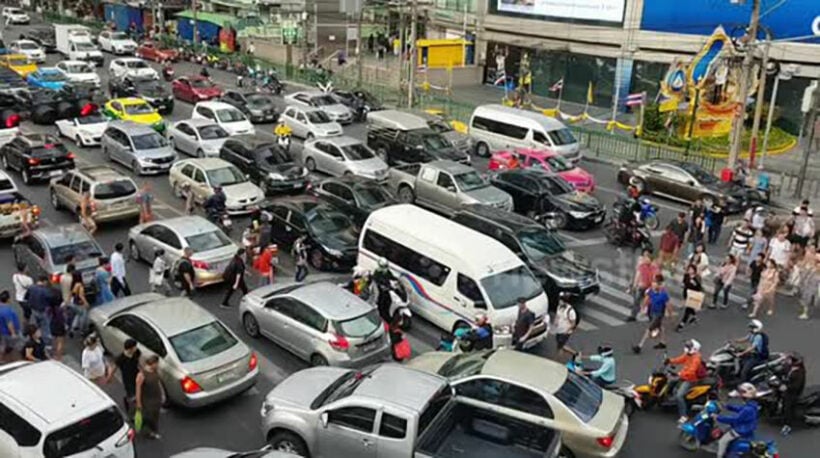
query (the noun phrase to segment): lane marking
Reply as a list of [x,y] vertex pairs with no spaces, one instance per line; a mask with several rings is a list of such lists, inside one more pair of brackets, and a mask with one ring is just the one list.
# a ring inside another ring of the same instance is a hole
[[593,319],[614,327],[625,325],[625,321],[614,318],[609,315],[594,309],[586,308],[578,312],[582,314],[580,315],[589,317]]
[[631,309],[624,306],[616,303],[600,295],[595,296],[591,296],[588,298],[592,304],[602,307],[606,309],[610,312],[627,317],[631,314]]

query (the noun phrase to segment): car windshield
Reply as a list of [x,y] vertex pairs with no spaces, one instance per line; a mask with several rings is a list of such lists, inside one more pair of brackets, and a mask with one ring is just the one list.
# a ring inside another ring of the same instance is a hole
[[239,169],[233,166],[224,167],[207,171],[208,180],[211,186],[229,186],[245,182],[246,179]]
[[140,79],[133,82],[135,88],[138,93],[144,93],[163,92],[163,86],[158,82],[152,79],[148,79],[148,77],[145,79]]
[[480,373],[487,360],[493,355],[495,350],[484,352],[476,352],[462,353],[455,355],[445,362],[439,369],[437,374],[449,379],[455,379],[472,376]]
[[358,199],[362,208],[367,209],[379,208],[388,202],[392,201],[392,196],[385,190],[381,187],[377,186],[358,186],[354,188],[354,192]]
[[202,78],[204,79],[194,79],[190,80],[191,86],[197,88],[207,88],[214,87],[214,85],[210,80],[206,79]]
[[475,171],[470,171],[462,174],[454,175],[453,177],[459,190],[463,192],[467,192],[487,187],[489,185],[479,173]]
[[123,32],[115,32],[111,33],[110,38],[112,40],[129,40],[128,35]]
[[161,148],[169,145],[164,137],[157,133],[152,132],[147,134],[137,135],[131,137],[136,150],[147,150]]
[[365,314],[355,318],[347,320],[334,322],[334,327],[344,336],[354,338],[361,338],[369,336],[382,326],[381,319],[377,310],[374,309]]
[[94,199],[113,199],[132,195],[136,194],[137,190],[133,182],[127,179],[121,179],[97,184],[94,189]]
[[195,253],[200,253],[220,248],[231,245],[232,242],[222,231],[217,230],[193,235],[184,238],[187,244]]
[[306,115],[309,121],[314,124],[324,124],[332,122],[328,115],[321,111],[310,111],[306,113]]
[[149,114],[154,113],[154,109],[146,103],[138,103],[134,104],[128,104],[124,106],[125,112],[129,115],[134,115]]
[[88,240],[81,240],[70,244],[50,247],[50,255],[54,265],[61,265],[66,263],[69,259],[72,254],[77,262],[87,259],[95,258],[101,256],[102,254],[98,246],[95,242]]
[[696,165],[688,163],[683,163],[679,165],[682,169],[692,175],[697,180],[702,184],[712,184],[718,181],[716,177],[715,177]]
[[536,261],[565,252],[565,245],[560,239],[545,229],[540,228],[538,229],[527,229],[522,231],[517,234],[520,243],[527,257]]
[[9,65],[14,66],[25,66],[30,64],[31,62],[28,58],[22,57],[13,57],[8,59],[8,61]]
[[332,383],[316,397],[311,404],[311,409],[317,409],[325,405],[350,396],[358,387],[378,366],[373,366],[360,372],[353,370],[346,372]]
[[36,43],[32,42],[18,42],[17,48],[25,50],[35,50],[39,49],[39,48]]
[[250,106],[257,106],[268,105],[272,104],[269,98],[263,95],[250,95],[246,97],[247,103]]
[[170,338],[170,341],[181,363],[198,361],[221,353],[233,347],[238,344],[237,340],[219,321],[215,321],[208,324],[184,332]]
[[311,99],[316,106],[322,106],[335,105],[338,103],[333,97],[326,95],[318,96]]
[[596,415],[602,402],[603,396],[602,389],[588,378],[577,374],[571,371],[567,371],[567,378],[561,387],[554,393],[554,397],[576,414],[581,421],[588,422]]
[[90,115],[83,117],[76,118],[78,124],[83,125],[87,125],[107,122],[107,118],[103,116],[98,114],[93,114],[95,115]]
[[72,74],[76,74],[95,73],[88,64],[80,63],[76,63],[74,64],[69,64],[65,65],[66,71]]
[[79,41],[80,42],[75,42],[75,46],[77,50],[82,51],[92,51],[96,50],[96,48],[91,42]]
[[564,179],[559,176],[550,176],[544,175],[541,180],[542,185],[547,189],[550,194],[554,195],[558,195],[570,193],[574,192],[575,190],[571,184],[570,184]]
[[451,146],[445,138],[440,135],[426,135],[422,137],[422,141],[426,149],[433,150],[435,151],[449,148]]
[[220,109],[216,110],[216,115],[218,120],[223,123],[229,123],[246,121],[245,117],[238,109]]
[[305,214],[305,218],[313,233],[317,236],[336,233],[344,231],[351,227],[351,221],[343,214],[329,208],[321,207],[317,207]]
[[283,149],[272,145],[267,145],[257,149],[256,156],[262,161],[270,165],[280,165],[293,163],[294,161],[290,154]]
[[344,153],[348,160],[354,161],[371,159],[375,157],[373,153],[368,147],[361,143],[357,143],[348,145],[341,147]]
[[543,287],[533,276],[531,272],[523,265],[483,278],[480,282],[484,291],[485,296],[489,299],[491,307],[496,310],[515,306],[518,298],[522,297],[527,300],[534,298],[543,293]]
[[428,120],[428,126],[434,131],[438,133],[444,133],[453,130],[447,123],[441,120]]
[[[557,173],[568,171],[574,168],[570,163],[561,156],[549,156],[542,158],[543,162],[536,160],[532,160],[532,167],[535,168],[547,169],[547,171],[551,171]],[[546,167],[544,166],[544,162],[546,163]]]
[[223,128],[217,125],[209,125],[200,127],[197,129],[202,140],[214,140],[218,139],[227,138],[229,135]]
[[577,141],[570,130],[567,128],[561,128],[563,129],[552,130],[547,132],[554,146],[558,146],[567,145],[577,143]]
[[131,69],[136,69],[149,68],[148,64],[145,62],[141,60],[128,60],[130,61],[125,61],[126,68],[127,67]]
[[51,157],[64,155],[68,155],[68,151],[65,146],[61,143],[56,143],[55,144],[56,140],[50,138],[46,140],[50,143],[44,143],[43,145],[34,147],[31,148],[31,156],[36,158]]
[[37,77],[40,81],[49,82],[62,82],[67,80],[66,76],[61,72],[56,71],[54,72],[39,72]]

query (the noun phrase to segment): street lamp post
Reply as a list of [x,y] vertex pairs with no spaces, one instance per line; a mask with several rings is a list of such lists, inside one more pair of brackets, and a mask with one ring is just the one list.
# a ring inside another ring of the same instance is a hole
[[[790,80],[797,69],[794,65],[792,68],[785,68],[778,73],[775,79],[769,106],[761,153],[760,166],[764,165],[766,156],[767,154],[768,142],[773,120],[773,116],[777,98],[780,80]],[[762,104],[762,101],[757,102]]]
[[759,26],[761,5],[761,0],[753,0],[752,12],[749,27],[746,35],[748,38],[747,49],[743,60],[740,87],[737,96],[739,107],[736,113],[736,117],[731,135],[731,142],[727,166],[730,169],[734,169],[735,163],[738,157],[742,144],[742,136],[745,112],[747,105],[748,94],[754,57],[754,45],[753,41],[756,39]]

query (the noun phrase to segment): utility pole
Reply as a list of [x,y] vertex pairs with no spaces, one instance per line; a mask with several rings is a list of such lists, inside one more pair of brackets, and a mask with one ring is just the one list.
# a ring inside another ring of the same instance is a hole
[[364,12],[364,0],[360,3],[357,19],[357,39],[356,43],[357,69],[357,87],[361,89],[363,82],[363,71],[364,61],[362,41],[363,37],[363,33],[362,29]]
[[[403,84],[405,76],[405,69],[404,62],[402,58],[404,53],[406,32],[406,22],[404,5],[399,5],[399,38],[398,36],[400,50],[399,55],[399,94],[403,89]],[[392,48],[393,44],[392,41],[389,43],[390,49],[385,50],[385,54],[393,52]],[[384,59],[387,59],[386,54]]]
[[417,25],[418,19],[417,0],[413,0],[411,11],[412,16],[410,40],[409,47],[410,45],[410,50],[408,58],[409,70],[408,97],[408,109],[413,107],[414,86],[415,82],[414,82],[416,70],[417,59],[416,55],[417,51],[416,47],[417,37]]
[[198,19],[197,21],[198,13],[199,4],[198,6],[198,0],[192,0],[193,21],[193,44],[195,49],[198,42]]
[[806,117],[807,127],[809,131],[808,139],[803,150],[803,161],[795,191],[794,197],[801,197],[804,185],[811,153],[815,139],[818,116],[818,112],[820,109],[820,85],[816,85],[814,89],[813,93],[810,99],[810,107]]
[[762,116],[766,85],[768,73],[769,56],[772,37],[770,33],[766,29],[766,43],[763,50],[763,54],[759,77],[757,94],[755,99],[756,103],[750,145],[750,167],[754,167],[755,156],[757,152],[758,138]]
[[314,58],[318,60],[318,44],[319,40],[318,27],[319,18],[318,11],[318,3],[314,2],[313,9],[314,18],[313,27],[313,38],[314,44],[313,48]]
[[749,28],[747,31],[747,39],[745,55],[742,64],[741,82],[739,91],[737,97],[739,106],[733,126],[730,148],[727,165],[728,169],[734,169],[735,164],[739,155],[742,144],[742,135],[744,127],[744,118],[746,110],[749,88],[752,77],[752,69],[754,58],[754,41],[756,40],[759,25],[761,4],[761,0],[753,0],[752,10]]

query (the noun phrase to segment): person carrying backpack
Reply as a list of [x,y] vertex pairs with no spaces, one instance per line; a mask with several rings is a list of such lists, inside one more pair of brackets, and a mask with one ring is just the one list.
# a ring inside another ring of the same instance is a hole
[[573,306],[569,302],[568,293],[563,292],[559,294],[559,302],[553,322],[553,331],[556,337],[557,352],[566,352],[570,354],[575,354],[574,350],[566,344],[577,327],[579,322],[579,318],[577,313]]
[[754,367],[767,361],[769,357],[769,339],[767,334],[763,332],[763,325],[760,320],[754,319],[748,323],[749,334],[742,338],[734,341],[739,344],[745,343],[749,346],[737,355],[741,360],[740,380],[743,382],[749,381],[750,372]]
[[705,368],[700,351],[701,345],[697,340],[691,339],[684,342],[684,352],[678,356],[664,361],[668,365],[681,366],[678,373],[679,381],[674,395],[677,405],[679,416],[678,424],[682,424],[688,421],[688,411],[686,401],[686,396],[689,391],[698,381],[706,376]]

